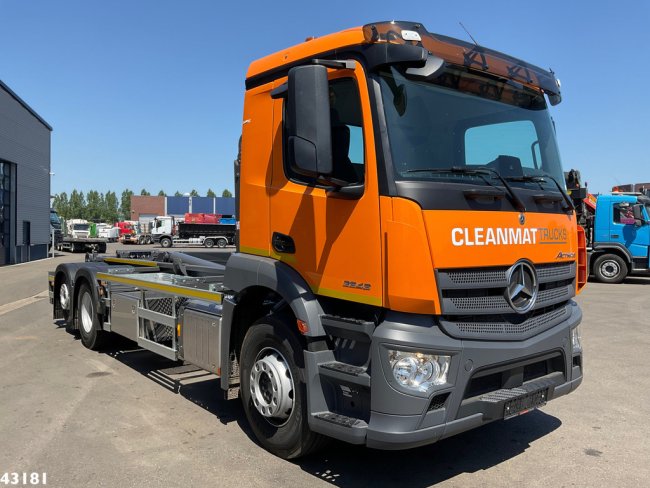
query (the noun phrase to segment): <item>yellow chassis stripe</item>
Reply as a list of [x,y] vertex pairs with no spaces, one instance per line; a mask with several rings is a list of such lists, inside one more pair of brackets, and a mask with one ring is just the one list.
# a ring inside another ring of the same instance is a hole
[[157,267],[158,265],[156,262],[147,260],[142,260],[127,258],[108,257],[103,260],[108,263],[129,264],[140,266],[153,267]]
[[101,272],[97,274],[97,278],[109,282],[115,282],[129,285],[144,289],[151,289],[175,295],[181,295],[187,297],[200,298],[218,303],[222,303],[222,294],[219,292],[212,292],[204,290],[192,289],[175,285],[169,285],[145,281],[118,275],[114,275]]

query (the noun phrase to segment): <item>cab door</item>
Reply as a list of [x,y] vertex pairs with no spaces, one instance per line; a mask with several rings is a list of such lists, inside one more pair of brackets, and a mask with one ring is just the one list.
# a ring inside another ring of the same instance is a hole
[[[351,199],[339,197],[322,182],[294,173],[286,163],[283,156],[286,143],[283,131],[285,99],[275,99],[273,111],[274,140],[272,157],[273,161],[270,194],[270,225],[271,256],[284,262],[298,271],[316,294],[378,306],[382,305],[382,274],[379,205],[376,164],[370,105],[364,73],[359,64],[353,69],[328,70],[328,76],[333,163],[333,178],[351,185],[363,185],[363,194]],[[284,79],[276,82],[276,87],[284,83]]]
[[635,263],[635,268],[649,268],[648,258],[650,239],[650,226],[647,224],[637,226],[634,216],[633,206],[638,204],[631,202],[614,203],[612,210],[613,217],[610,229],[610,237],[613,242],[618,242],[624,245],[631,253]]

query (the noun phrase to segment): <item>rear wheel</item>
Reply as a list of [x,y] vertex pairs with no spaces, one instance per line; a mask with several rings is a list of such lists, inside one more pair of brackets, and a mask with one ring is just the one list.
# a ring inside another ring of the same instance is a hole
[[228,243],[226,239],[224,238],[219,238],[217,241],[217,247],[221,248],[225,248],[226,247]]
[[214,245],[214,240],[209,238],[204,240],[204,246],[207,248],[212,248]]
[[172,241],[170,238],[166,237],[162,237],[160,240],[160,245],[164,248],[170,248],[172,245]]
[[83,283],[80,288],[77,303],[77,319],[81,340],[84,346],[92,350],[98,350],[105,343],[107,332],[103,331],[101,325],[97,312],[97,307],[91,289],[87,283]]
[[625,279],[628,273],[628,267],[624,259],[617,255],[613,254],[604,254],[597,258],[594,263],[594,273],[598,281],[605,283],[615,284],[620,283]]
[[320,447],[324,441],[324,437],[310,430],[308,424],[307,401],[303,349],[297,336],[290,329],[291,324],[274,316],[267,316],[255,323],[247,332],[242,345],[241,360],[241,395],[246,416],[256,437],[265,449],[278,456],[286,459],[297,458],[305,455]]
[[70,245],[70,251],[71,253],[75,253],[77,250],[76,244],[73,241]]

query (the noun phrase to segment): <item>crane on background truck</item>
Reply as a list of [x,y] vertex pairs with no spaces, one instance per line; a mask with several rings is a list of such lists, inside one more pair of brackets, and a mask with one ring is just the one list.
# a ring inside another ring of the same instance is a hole
[[421,23],[379,22],[311,40],[253,62],[247,72],[240,151],[236,167],[237,249],[222,266],[184,254],[162,251],[89,257],[89,262],[62,264],[48,276],[54,316],[78,332],[85,347],[99,350],[111,334],[119,334],[168,359],[188,362],[217,375],[226,398],[240,397],[253,433],[263,447],[282,458],[298,458],[318,448],[328,437],[382,449],[405,449],[428,444],[493,421],[519,415],[575,390],[582,382],[581,309],[572,299],[587,282],[585,237],[561,183],[563,175],[548,107],[561,101],[559,85],[552,73],[497,51],[428,32]]

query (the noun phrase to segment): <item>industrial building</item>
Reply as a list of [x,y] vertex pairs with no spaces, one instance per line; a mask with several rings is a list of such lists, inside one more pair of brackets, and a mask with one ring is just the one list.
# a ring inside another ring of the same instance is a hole
[[133,195],[131,198],[131,216],[130,220],[138,221],[146,223],[152,221],[156,216],[165,215],[173,216],[178,218],[183,217],[187,213],[212,213],[230,216],[235,214],[235,199],[224,197],[203,197],[181,196],[141,196]]
[[50,182],[51,126],[44,120],[4,83],[0,80],[0,265],[19,263],[47,257],[50,231]]

